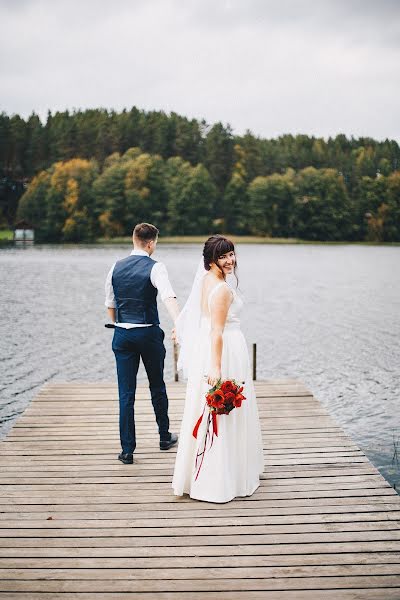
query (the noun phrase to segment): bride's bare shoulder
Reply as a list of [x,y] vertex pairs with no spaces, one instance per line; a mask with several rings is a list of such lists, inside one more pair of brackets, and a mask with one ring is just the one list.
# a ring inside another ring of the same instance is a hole
[[230,301],[231,293],[229,285],[224,281],[218,281],[215,277],[206,275],[204,278],[202,292],[202,304],[211,306],[210,305],[216,301],[220,302],[225,300]]
[[219,303],[231,303],[233,297],[232,290],[229,285],[225,282],[220,282],[213,286],[209,291],[208,297],[210,302]]

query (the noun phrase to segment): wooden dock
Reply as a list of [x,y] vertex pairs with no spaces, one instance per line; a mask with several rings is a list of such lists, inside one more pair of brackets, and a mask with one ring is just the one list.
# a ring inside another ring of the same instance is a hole
[[[53,384],[45,386],[0,445],[1,474],[0,509],[0,598],[64,600],[73,599],[180,599],[191,600],[274,599],[281,600],[400,599],[400,498],[359,449],[300,382],[289,380],[256,383],[267,467],[260,488],[252,497],[221,505],[174,498],[171,488],[175,451],[161,452],[147,389],[142,385],[137,392],[136,417],[138,444],[135,464],[124,466],[116,460],[119,447],[117,418],[118,406],[116,386],[109,384]],[[184,386],[178,383],[169,385],[171,429],[178,432],[183,403]]]

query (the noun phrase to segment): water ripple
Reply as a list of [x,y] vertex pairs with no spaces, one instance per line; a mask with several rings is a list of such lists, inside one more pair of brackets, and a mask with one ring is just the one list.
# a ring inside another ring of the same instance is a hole
[[[399,442],[400,338],[400,278],[393,276],[398,270],[400,247],[322,246],[243,246],[238,247],[240,287],[248,309],[243,316],[243,328],[249,343],[256,342],[258,347],[258,378],[298,377],[307,385],[392,484],[400,485],[400,471],[396,461],[392,461],[395,445]],[[7,308],[8,319],[2,322],[0,340],[0,434],[5,435],[14,419],[22,412],[46,381],[115,381],[115,368],[111,345],[112,333],[103,327],[106,316],[104,305],[104,281],[109,268],[114,261],[127,255],[129,248],[121,246],[87,247],[46,247],[0,250],[0,303]],[[176,293],[181,301],[187,296],[201,250],[200,245],[170,246],[159,245],[156,257],[167,264]],[[166,381],[173,379],[172,344],[168,339],[170,324],[165,309],[160,305],[160,316],[167,333]],[[145,372],[141,366],[138,379],[145,380]]]

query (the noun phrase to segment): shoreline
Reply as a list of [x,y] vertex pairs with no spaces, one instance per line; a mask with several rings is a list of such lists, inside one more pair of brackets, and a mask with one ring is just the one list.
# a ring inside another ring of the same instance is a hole
[[[361,241],[348,241],[344,240],[336,241],[306,240],[295,238],[275,238],[256,236],[243,236],[224,234],[236,244],[266,244],[289,245],[357,245],[380,246],[400,246],[400,242],[383,242]],[[158,240],[158,244],[179,244],[204,243],[207,238],[207,234],[196,236],[160,236]],[[131,243],[132,241],[131,237],[122,237],[110,239],[100,238],[94,243],[107,245]]]
[[[224,234],[236,244],[247,244],[298,245],[349,245],[372,246],[400,246],[400,242],[357,241],[341,240],[334,241],[326,240],[307,240],[296,238],[278,238],[246,235],[246,236]],[[90,242],[37,242],[33,245],[50,245],[71,246],[120,245],[131,244],[132,240],[131,236],[122,236],[113,238],[99,238]],[[159,237],[158,244],[203,244],[207,238],[207,234],[202,235],[164,236]],[[4,230],[0,230],[0,248],[14,246],[13,233]]]

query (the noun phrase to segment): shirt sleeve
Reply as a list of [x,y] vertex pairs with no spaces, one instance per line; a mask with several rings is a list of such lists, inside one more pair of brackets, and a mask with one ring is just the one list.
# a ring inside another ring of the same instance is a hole
[[114,263],[109,272],[106,279],[105,286],[105,306],[109,308],[115,308],[116,306],[114,293],[112,283],[112,277],[115,264],[116,263]]
[[157,262],[153,267],[151,271],[150,277],[152,285],[157,288],[163,302],[167,299],[176,297],[176,296],[169,280],[168,273],[166,267],[163,263]]

